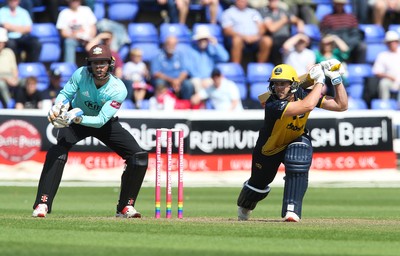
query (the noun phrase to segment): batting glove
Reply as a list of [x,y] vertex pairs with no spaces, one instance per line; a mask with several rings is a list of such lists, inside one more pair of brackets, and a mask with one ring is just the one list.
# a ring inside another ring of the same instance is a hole
[[314,65],[309,71],[309,74],[310,78],[314,80],[315,83],[320,83],[325,84],[325,75],[321,65],[317,64],[318,65]]
[[336,86],[337,85],[341,84],[342,82],[342,77],[340,71],[328,71],[326,68],[324,71],[325,75],[331,79],[331,83]]
[[340,70],[341,64],[341,62],[336,59],[332,59],[328,60],[320,62],[320,64],[323,68],[325,70],[332,71],[336,71]]
[[48,120],[53,124],[54,120],[58,117],[64,113],[66,113],[68,110],[70,105],[68,100],[66,98],[65,100],[61,102],[61,101],[53,105],[51,109],[49,110],[48,115]]
[[67,115],[66,120],[68,125],[69,125],[73,122],[77,124],[81,123],[82,119],[83,111],[79,108],[73,108],[73,109],[67,112]]

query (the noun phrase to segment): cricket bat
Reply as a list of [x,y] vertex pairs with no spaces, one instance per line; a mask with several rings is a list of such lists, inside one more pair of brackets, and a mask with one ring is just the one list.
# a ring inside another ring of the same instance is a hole
[[[304,89],[308,88],[314,85],[315,82],[314,81],[311,77],[310,79],[309,72],[298,77],[300,82],[299,83],[299,87],[301,87]],[[268,99],[271,95],[271,92],[268,91],[259,95],[258,94],[258,99],[261,104],[264,104]],[[338,64],[331,67],[330,71],[335,71],[340,69],[341,64]]]

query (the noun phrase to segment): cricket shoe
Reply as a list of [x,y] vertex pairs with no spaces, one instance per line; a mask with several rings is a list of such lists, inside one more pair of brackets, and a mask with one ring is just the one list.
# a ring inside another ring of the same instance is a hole
[[252,210],[247,209],[239,206],[238,209],[238,220],[241,221],[247,221],[249,218],[252,211]]
[[47,204],[38,204],[34,210],[32,214],[32,217],[46,217],[48,211],[48,207]]
[[136,210],[133,206],[129,205],[127,206],[125,206],[121,212],[117,212],[116,215],[116,217],[123,218],[141,218],[141,213],[137,211]]
[[299,222],[300,220],[299,216],[295,213],[290,211],[288,211],[285,216],[283,220],[285,222]]

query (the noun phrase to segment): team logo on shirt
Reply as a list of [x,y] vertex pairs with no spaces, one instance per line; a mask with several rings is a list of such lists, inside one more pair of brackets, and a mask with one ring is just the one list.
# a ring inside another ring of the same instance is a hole
[[111,107],[118,109],[121,107],[121,103],[116,101],[112,101],[110,105],[111,105]]

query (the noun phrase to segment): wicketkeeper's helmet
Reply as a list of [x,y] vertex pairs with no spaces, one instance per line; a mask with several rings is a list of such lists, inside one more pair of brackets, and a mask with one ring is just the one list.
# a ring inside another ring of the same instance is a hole
[[104,45],[95,45],[90,49],[88,53],[88,57],[86,58],[88,71],[92,73],[91,63],[92,61],[105,60],[109,62],[109,66],[108,73],[109,73],[113,72],[115,65],[115,60],[111,53],[110,49],[108,46]]

